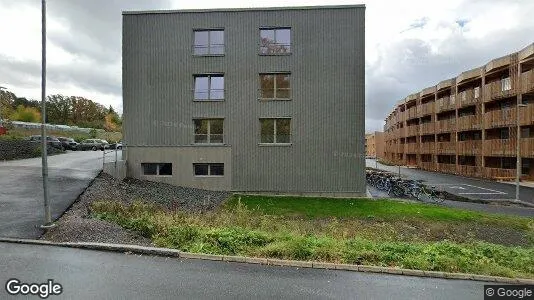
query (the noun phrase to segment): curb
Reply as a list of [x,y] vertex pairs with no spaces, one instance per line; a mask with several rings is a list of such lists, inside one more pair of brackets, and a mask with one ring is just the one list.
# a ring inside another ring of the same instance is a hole
[[511,284],[534,284],[534,279],[518,278],[512,278],[471,274],[416,270],[390,267],[344,264],[306,261],[285,260],[279,259],[221,255],[204,254],[183,252],[178,250],[173,249],[122,244],[84,242],[54,242],[42,240],[23,239],[13,238],[4,238],[0,237],[0,242],[54,246],[115,252],[123,252],[127,254],[142,254],[158,256],[218,261],[243,263],[290,267],[305,268],[338,270],[386,274],[448,279],[480,281]]

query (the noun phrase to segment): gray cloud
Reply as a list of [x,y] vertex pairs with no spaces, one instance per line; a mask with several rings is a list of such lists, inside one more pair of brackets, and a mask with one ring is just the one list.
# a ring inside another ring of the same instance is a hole
[[[115,78],[109,71],[113,66],[120,65],[121,55],[121,43],[122,11],[129,10],[164,9],[172,8],[170,0],[131,0],[127,1],[115,0],[49,0],[47,4],[47,20],[59,22],[68,29],[68,32],[48,30],[47,34],[48,42],[73,55],[82,63],[65,66],[58,66],[49,64],[47,75],[51,83],[55,82],[61,85],[72,84],[82,89],[113,95],[121,98],[121,85],[120,78]],[[0,55],[0,68],[4,71],[0,73],[0,81],[8,83],[13,86],[33,88],[40,83],[40,61],[19,61]],[[0,7],[16,8],[22,5],[27,5],[40,9],[40,1],[20,0],[16,1],[8,0],[0,0]],[[122,107],[122,103],[111,103],[116,107]]]
[[440,81],[457,76],[464,71],[484,65],[492,59],[520,50],[534,41],[534,28],[528,27],[518,28],[511,30],[502,30],[492,33],[491,38],[477,39],[467,38],[460,24],[455,24],[458,28],[449,38],[439,45],[439,54],[432,53],[430,43],[419,39],[405,39],[391,44],[379,54],[377,62],[371,65],[367,65],[366,72],[367,79],[366,100],[366,131],[383,130],[383,121],[397,102],[410,94],[418,92],[424,88],[436,85]]

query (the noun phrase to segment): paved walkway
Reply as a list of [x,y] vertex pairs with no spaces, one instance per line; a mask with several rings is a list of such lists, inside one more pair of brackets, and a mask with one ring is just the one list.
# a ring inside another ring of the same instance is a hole
[[[5,237],[36,238],[42,234],[42,230],[36,227],[44,223],[43,192],[41,158],[37,158],[0,162],[0,236]],[[70,151],[63,154],[48,157],[49,173],[49,189],[52,217],[56,220],[73,203],[102,169],[102,151],[97,151]]]

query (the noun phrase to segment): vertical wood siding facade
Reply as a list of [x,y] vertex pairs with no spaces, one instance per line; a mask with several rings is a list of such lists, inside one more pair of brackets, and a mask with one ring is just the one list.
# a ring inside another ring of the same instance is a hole
[[[176,147],[178,156],[180,147],[193,146],[193,118],[224,118],[224,143],[231,148],[231,170],[226,168],[225,173],[231,172],[231,190],[257,192],[322,193],[361,195],[365,193],[364,113],[365,93],[364,19],[365,9],[362,5],[346,7],[324,7],[299,9],[245,10],[148,13],[123,13],[123,83],[124,141],[129,149],[128,158],[135,156],[135,148],[150,147],[156,151],[160,147]],[[259,101],[259,73],[278,72],[291,72],[291,101]],[[220,57],[198,57],[192,55],[193,29],[224,28],[225,55]],[[223,102],[193,102],[193,74],[223,73],[225,81],[225,98]],[[259,55],[260,27],[291,27],[291,55],[267,56]],[[260,118],[291,117],[291,146],[260,146]],[[139,166],[130,165],[133,174]],[[183,166],[185,172],[190,172],[191,166]],[[136,156],[135,161],[144,160]]]

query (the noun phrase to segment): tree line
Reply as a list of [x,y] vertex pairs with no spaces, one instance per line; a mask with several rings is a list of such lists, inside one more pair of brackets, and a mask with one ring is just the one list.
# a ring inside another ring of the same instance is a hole
[[[46,109],[46,123],[101,129],[108,131],[121,131],[122,123],[122,119],[114,109],[110,106],[108,108],[87,98],[76,96],[66,96],[58,94],[47,96]],[[36,122],[41,122],[41,102],[36,100],[17,97],[13,92],[0,90],[0,119],[5,119],[13,121]]]

